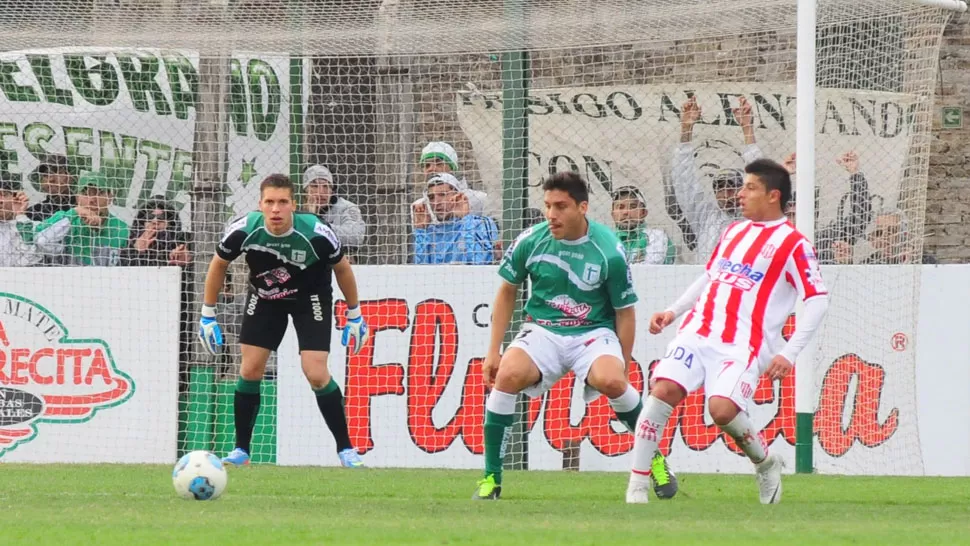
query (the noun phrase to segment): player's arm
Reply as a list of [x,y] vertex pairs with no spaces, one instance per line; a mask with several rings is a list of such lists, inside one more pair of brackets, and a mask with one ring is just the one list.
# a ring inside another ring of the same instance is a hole
[[344,256],[340,261],[333,265],[333,270],[335,279],[340,290],[349,308],[357,308],[359,305],[359,299],[357,283],[349,260]]
[[499,268],[499,275],[503,280],[497,291],[492,307],[491,322],[489,344],[485,359],[482,365],[483,376],[486,384],[489,388],[493,385],[501,357],[501,349],[505,334],[509,327],[514,309],[519,286],[526,280],[528,273],[525,266],[527,258],[532,246],[529,237],[532,232],[531,227],[518,236],[512,243],[503,258]]
[[615,312],[615,331],[620,342],[625,362],[628,363],[632,361],[632,351],[635,340],[635,305],[638,300],[633,283],[631,271],[625,258],[623,246],[618,242],[615,251],[607,263],[608,273],[606,284],[611,304]]
[[203,305],[203,316],[206,315],[207,307],[211,313],[213,317],[220,293],[225,284],[227,271],[231,261],[221,258],[218,254],[213,256],[208,268],[205,280]]
[[344,255],[340,239],[329,225],[318,221],[314,227],[314,235],[310,241],[314,250],[321,260],[331,266],[335,280],[342,293],[347,304],[345,316],[346,322],[341,335],[341,343],[348,348],[353,340],[352,354],[357,354],[366,343],[370,335],[369,329],[362,315],[356,279],[349,261]]
[[220,293],[225,284],[229,264],[242,254],[242,246],[247,236],[245,229],[247,222],[245,216],[231,223],[223,237],[217,245],[216,252],[211,261],[205,278],[202,308],[198,336],[203,347],[213,356],[218,354],[223,343],[223,336],[217,320],[216,307]]
[[624,360],[628,364],[633,361],[632,352],[635,341],[636,322],[635,307],[633,305],[620,309],[616,309],[615,324],[617,338],[619,339]]
[[708,282],[708,277],[706,271],[695,280],[677,300],[663,311],[652,315],[649,324],[649,332],[655,335],[660,333],[665,328],[693,307],[696,302],[701,295]]
[[509,327],[514,309],[519,287],[520,286],[507,282],[502,282],[496,293],[492,307],[492,311],[488,354],[496,357],[500,356],[502,343],[504,339],[505,334]]
[[772,380],[786,376],[792,369],[799,353],[806,347],[820,326],[828,309],[828,295],[820,274],[816,255],[808,241],[803,241],[796,246],[786,265],[786,277],[791,280],[804,303],[803,312],[799,314],[794,331],[785,346],[772,360],[766,372]]

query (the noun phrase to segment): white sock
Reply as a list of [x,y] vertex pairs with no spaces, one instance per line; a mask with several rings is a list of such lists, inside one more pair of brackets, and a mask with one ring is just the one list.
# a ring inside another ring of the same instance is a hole
[[613,399],[609,399],[610,404],[617,413],[633,411],[641,401],[641,396],[632,385],[628,385],[624,393],[618,397]]
[[631,481],[644,483],[649,482],[651,463],[657,451],[659,443],[663,435],[663,429],[673,410],[671,406],[651,395],[646,400],[638,421],[633,450],[633,463],[631,473]]
[[515,407],[517,399],[517,395],[500,391],[496,389],[492,389],[486,401],[486,409],[493,413],[501,415],[511,415],[515,413]]
[[740,412],[733,420],[720,428],[726,433],[731,436],[752,462],[756,464],[763,461],[767,456],[767,446],[763,438],[753,427],[750,420],[745,412]]

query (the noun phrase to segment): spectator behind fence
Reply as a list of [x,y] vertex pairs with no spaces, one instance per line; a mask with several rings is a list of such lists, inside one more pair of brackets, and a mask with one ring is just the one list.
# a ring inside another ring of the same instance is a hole
[[304,190],[306,194],[305,210],[318,216],[331,227],[338,237],[346,252],[348,247],[355,250],[363,245],[366,232],[366,226],[359,207],[355,204],[337,195],[333,190],[334,182],[332,172],[324,165],[313,165],[305,171],[303,179]]
[[38,250],[52,259],[52,263],[59,265],[85,265],[108,266],[120,265],[122,249],[126,247],[129,230],[127,224],[110,213],[109,209],[114,193],[105,176],[98,172],[88,172],[81,175],[78,182],[77,207],[59,212],[37,226],[35,232],[35,243]]
[[194,322],[189,315],[190,273],[187,268],[191,262],[191,256],[189,248],[189,234],[184,230],[174,205],[166,201],[160,196],[156,196],[145,204],[137,213],[131,227],[127,247],[123,249],[121,264],[127,266],[177,266],[181,268],[180,283],[180,323],[179,358],[180,364],[180,389],[186,388],[189,380],[187,363],[191,360],[191,345],[195,328]]
[[22,190],[22,184],[8,173],[0,173],[0,267],[16,267],[34,265],[40,261],[40,257],[31,243],[33,225],[24,215],[28,202],[27,197]]
[[612,215],[615,225],[616,236],[623,245],[628,263],[665,264],[673,264],[676,258],[676,248],[664,230],[648,227],[646,221],[648,213],[645,200],[641,192],[635,186],[623,186],[612,193]]
[[[696,263],[704,263],[711,256],[724,229],[732,222],[741,218],[737,195],[743,183],[744,175],[740,169],[726,164],[718,158],[704,158],[705,150],[714,149],[705,142],[703,147],[693,141],[693,128],[701,119],[702,111],[695,98],[691,97],[683,106],[681,112],[681,142],[675,147],[671,160],[671,173],[672,183],[677,202],[697,238]],[[733,152],[737,167],[741,167],[761,157],[762,153],[756,142],[751,104],[742,96],[737,107],[732,112],[742,130],[745,146],[740,152]],[[710,190],[702,183],[710,179]]]
[[[912,257],[915,253],[909,221],[904,212],[898,209],[888,209],[878,214],[873,223],[873,227],[866,236],[867,240],[874,250],[862,263],[867,264],[906,264],[913,263]],[[925,254],[920,259],[919,263],[928,264],[938,263],[935,257]]]
[[[819,225],[819,185],[815,189],[815,245],[819,262],[825,264],[853,264],[854,246],[872,220],[872,199],[867,179],[859,167],[859,158],[857,152],[849,151],[836,158],[836,162],[849,174],[849,190],[841,198],[835,218],[825,225]],[[794,192],[785,213],[791,224],[796,226],[796,205],[798,193]],[[791,175],[796,175],[796,157],[793,152],[785,160],[784,165]]]
[[183,229],[174,206],[159,196],[147,202],[138,212],[131,227],[128,243],[122,254],[122,264],[129,266],[174,266],[185,267],[190,263],[191,257],[188,247],[188,235]]
[[26,212],[27,217],[33,222],[42,222],[59,212],[69,210],[76,206],[75,197],[73,191],[73,177],[69,171],[67,158],[63,155],[51,154],[41,158],[40,164],[29,176],[30,182],[41,192],[45,194],[45,199],[29,207]]
[[[459,165],[457,153],[451,145],[445,142],[438,141],[429,143],[422,151],[419,161],[419,165],[427,179],[436,174],[445,173],[458,177]],[[469,204],[469,213],[484,216],[487,196],[486,192],[470,189],[466,180],[462,177],[461,181],[464,185],[464,192]],[[412,222],[414,222],[414,216],[420,214],[427,215],[429,223],[435,224],[441,221],[434,213],[425,196],[412,203]]]
[[435,216],[439,219],[438,223],[430,223],[430,215],[419,213],[415,215],[414,232],[414,263],[419,264],[488,264],[494,262],[498,230],[495,221],[488,217],[470,213],[468,199],[465,193],[466,185],[450,174],[440,173],[428,179],[426,196]]

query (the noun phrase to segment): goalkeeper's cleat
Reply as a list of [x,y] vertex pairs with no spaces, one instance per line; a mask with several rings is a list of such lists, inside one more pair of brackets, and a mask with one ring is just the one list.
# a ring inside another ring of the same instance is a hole
[[651,462],[651,479],[656,496],[660,499],[669,499],[674,497],[678,491],[678,482],[676,477],[670,468],[665,457],[658,451],[653,458]]
[[352,468],[360,468],[364,466],[364,464],[357,451],[353,448],[348,448],[338,452],[338,456],[343,467]]
[[244,450],[237,447],[225,457],[222,460],[223,463],[235,466],[242,466],[250,464],[250,455]]
[[781,476],[784,465],[784,461],[776,455],[768,455],[764,460],[755,464],[756,472],[756,478],[759,488],[759,496],[761,504],[775,504],[780,503],[782,492]]
[[501,493],[501,485],[495,482],[494,474],[490,474],[478,482],[476,489],[472,496],[472,500],[499,500]]

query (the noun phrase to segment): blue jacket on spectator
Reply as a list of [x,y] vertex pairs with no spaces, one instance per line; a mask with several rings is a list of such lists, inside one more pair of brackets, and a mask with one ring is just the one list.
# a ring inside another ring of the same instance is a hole
[[415,248],[415,264],[489,264],[495,261],[494,250],[498,235],[498,229],[495,221],[489,217],[470,214],[456,220],[435,224],[414,230]]

